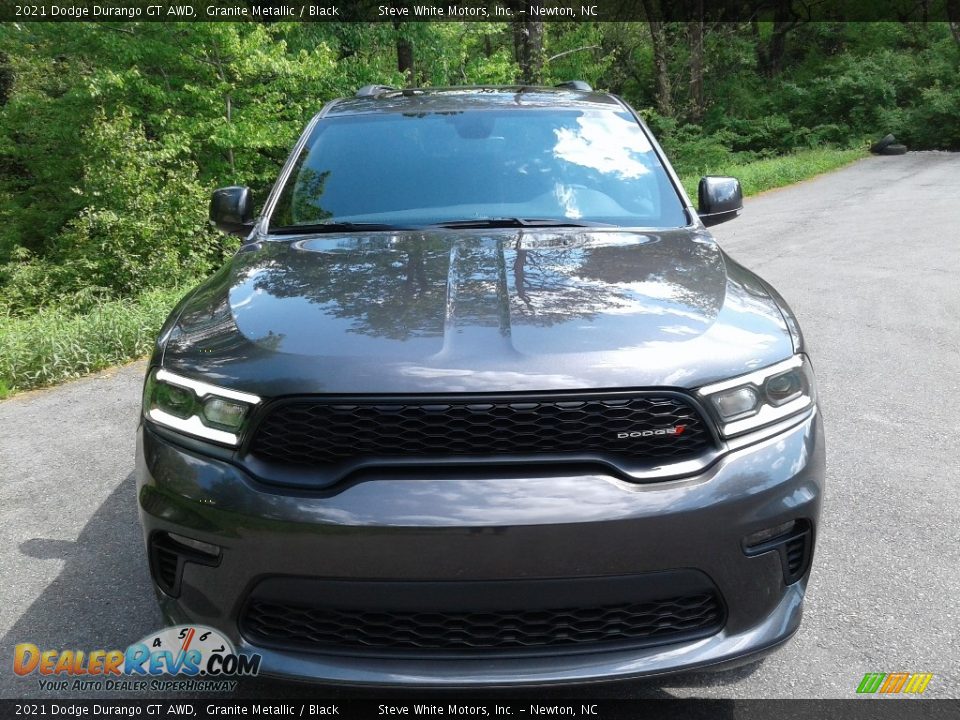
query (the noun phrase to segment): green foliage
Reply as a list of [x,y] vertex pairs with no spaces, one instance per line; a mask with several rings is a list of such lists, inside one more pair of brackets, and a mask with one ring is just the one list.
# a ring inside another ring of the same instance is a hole
[[555,26],[549,26],[544,49],[544,83],[549,85],[573,79],[583,80],[595,87],[605,87],[608,82],[607,78],[615,66],[622,62],[623,50],[614,44],[604,42],[606,30],[603,25],[588,23],[560,23]]
[[2,297],[11,313],[52,304],[68,304],[83,312],[98,300],[131,296],[150,288],[163,288],[204,274],[211,268],[220,264],[234,244],[208,228],[205,219],[208,191],[198,181],[196,167],[179,144],[166,145],[146,139],[143,128],[133,122],[128,112],[120,110],[112,119],[99,112],[81,141],[87,150],[85,173],[71,193],[79,197],[82,208],[52,240],[53,247],[42,260],[22,249],[13,254],[14,262],[7,265]]
[[735,177],[739,179],[745,195],[752,195],[776,188],[786,186],[841,167],[865,156],[866,152],[860,149],[848,150],[839,150],[827,148],[820,148],[799,151],[786,155],[744,162],[729,161],[706,167],[692,174],[681,176],[684,187],[691,198],[696,202],[698,181],[702,175],[718,175]]
[[285,38],[296,29],[280,25],[198,23],[194,24],[117,24],[82,26],[82,31],[51,25],[14,25],[0,28],[0,39],[16,50],[10,54],[16,80],[11,98],[0,114],[0,219],[8,230],[0,238],[0,311],[22,313],[46,305],[69,305],[83,312],[94,302],[187,281],[210,272],[237,243],[210,231],[205,220],[209,193],[216,185],[247,183],[262,200],[301,128],[324,100],[347,90],[338,84],[335,51],[319,37],[291,51]]
[[27,318],[0,317],[0,397],[15,391],[38,387],[81,376],[118,363],[142,356],[150,351],[164,319],[183,290],[167,290],[151,291],[135,300],[120,300],[103,303],[86,313],[76,314],[69,309],[54,309],[42,310]]
[[911,62],[896,88],[897,97],[896,102],[885,107],[879,112],[879,121],[882,127],[888,127],[901,139],[913,148],[960,150],[960,46],[955,45],[949,38],[942,38],[939,42],[920,52]]
[[713,105],[704,124],[708,131],[730,130],[731,149],[783,153],[799,148],[825,145],[860,146],[891,131],[913,149],[960,149],[960,49],[945,23],[907,24],[887,23],[812,23],[799,26],[791,38],[790,64],[771,78],[740,66],[738,74],[728,74],[712,87]]
[[504,41],[507,37],[503,25],[492,23],[444,23],[433,24],[419,23],[404,25],[397,32],[410,40],[413,44],[416,57],[414,85],[431,86],[513,83],[519,69]]
[[98,114],[86,138],[87,166],[80,192],[85,208],[59,235],[57,251],[64,264],[82,269],[88,286],[105,289],[110,296],[129,296],[145,288],[168,287],[179,279],[198,276],[222,262],[226,248],[218,235],[206,226],[207,189],[197,179],[198,169],[181,144],[173,143],[167,145],[146,139],[143,128],[135,124],[127,112],[123,111],[110,118]]
[[732,154],[730,148],[732,133],[723,130],[708,134],[701,126],[690,124],[679,125],[675,119],[665,117],[652,110],[644,110],[641,114],[661,143],[677,173],[681,175],[705,174],[708,168],[731,162]]
[[93,108],[85,101],[82,75],[79,70],[58,59],[53,45],[44,38],[23,38],[9,24],[0,26],[0,45],[7,47],[8,69],[13,81],[7,89],[8,98],[0,111],[0,227],[0,262],[6,261],[17,247],[42,254],[49,248],[51,238],[83,207],[80,199],[69,190],[82,171],[77,139],[84,128],[89,126]]

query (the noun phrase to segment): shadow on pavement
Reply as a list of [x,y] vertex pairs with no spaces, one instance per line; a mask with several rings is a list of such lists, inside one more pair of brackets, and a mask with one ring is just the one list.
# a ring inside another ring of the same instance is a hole
[[[19,552],[43,560],[58,559],[64,562],[61,572],[34,601],[0,642],[0,660],[4,669],[0,679],[0,694],[4,697],[45,696],[38,688],[36,674],[21,678],[12,673],[13,650],[16,644],[30,641],[42,649],[122,649],[161,625],[160,615],[154,603],[136,509],[134,480],[131,473],[118,485],[90,519],[75,542],[33,537],[19,544]],[[16,579],[4,578],[5,583]]]
[[[0,676],[0,698],[44,697],[52,699],[91,696],[80,691],[53,694],[39,690],[36,673],[22,679],[11,672],[14,645],[28,641],[43,649],[120,650],[163,625],[150,581],[137,512],[135,483],[132,472],[120,483],[90,519],[75,542],[38,538],[25,539],[18,547],[23,554],[43,560],[58,559],[64,562],[63,569],[0,641],[0,660],[6,668]],[[554,699],[667,699],[676,697],[653,681],[620,681],[612,683],[532,689],[462,690],[429,691],[429,696],[450,702],[459,697],[480,700],[535,698],[538,702]],[[412,701],[422,701],[428,691],[360,688],[292,682],[253,677],[239,682],[233,698],[291,698],[326,697],[340,699],[408,698]],[[661,682],[671,687],[704,687],[734,683],[754,673],[760,664],[755,662],[733,670],[677,676]],[[718,703],[711,705],[711,718],[733,717],[733,705]],[[109,693],[112,698],[136,697],[135,693]],[[209,693],[195,697],[222,699],[223,694]]]

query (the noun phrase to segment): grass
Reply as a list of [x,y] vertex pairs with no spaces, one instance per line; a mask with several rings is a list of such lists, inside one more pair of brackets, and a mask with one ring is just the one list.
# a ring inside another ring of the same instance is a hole
[[[110,366],[143,356],[151,351],[157,333],[170,310],[183,293],[182,289],[151,291],[138,298],[104,303],[88,314],[75,314],[66,309],[45,310],[26,318],[0,317],[0,400],[18,391],[50,385],[85,375]],[[865,150],[814,149],[743,164],[733,164],[712,168],[705,172],[683,177],[683,183],[691,197],[695,200],[700,174],[735,176],[740,180],[745,194],[750,195],[794,183],[847,164],[864,156]]]
[[867,152],[861,149],[845,150],[826,148],[817,148],[740,164],[730,164],[714,167],[692,176],[686,174],[680,179],[695,205],[697,196],[697,187],[701,175],[718,175],[735,177],[740,180],[743,192],[747,196],[795,183],[838,168],[866,156]]
[[184,293],[183,289],[166,289],[149,292],[136,299],[105,302],[89,313],[73,314],[67,309],[44,310],[27,318],[0,317],[0,399],[18,391],[50,385],[85,375],[150,353],[161,325],[173,306]]

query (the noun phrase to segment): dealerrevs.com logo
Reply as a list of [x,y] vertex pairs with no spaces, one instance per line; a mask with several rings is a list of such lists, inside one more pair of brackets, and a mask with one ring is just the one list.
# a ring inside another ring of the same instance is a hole
[[[185,625],[166,628],[147,636],[123,650],[42,649],[32,643],[19,643],[14,649],[14,673],[20,677],[38,675],[40,690],[231,690],[237,683],[231,679],[240,676],[256,676],[259,672],[262,657],[258,654],[237,653],[230,641],[215,629],[203,626]],[[160,681],[160,676],[182,676],[189,681]]]

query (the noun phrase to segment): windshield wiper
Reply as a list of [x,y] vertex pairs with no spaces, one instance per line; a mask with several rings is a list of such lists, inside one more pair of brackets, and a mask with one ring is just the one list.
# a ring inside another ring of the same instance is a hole
[[400,226],[391,224],[359,222],[335,222],[274,227],[269,228],[269,234],[309,234],[366,231],[410,230],[415,228],[407,226]]
[[614,225],[606,223],[587,221],[580,221],[568,219],[505,217],[493,217],[454,221],[441,222],[425,226],[432,228],[464,229],[479,228],[513,228],[536,227],[615,227]]
[[425,225],[398,225],[382,223],[335,221],[323,223],[270,227],[269,234],[310,234],[370,231],[403,231],[429,229],[456,229],[566,227],[617,227],[612,224],[588,221],[579,221],[566,219],[507,217],[493,217],[441,222]]

